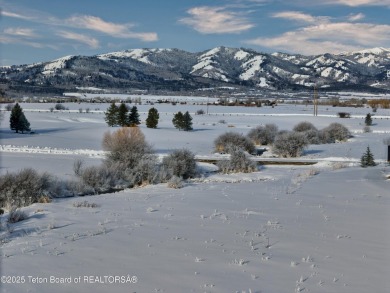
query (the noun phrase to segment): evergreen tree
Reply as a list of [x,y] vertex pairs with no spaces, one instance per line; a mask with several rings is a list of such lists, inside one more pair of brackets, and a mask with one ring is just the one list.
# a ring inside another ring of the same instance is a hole
[[148,116],[146,120],[146,126],[149,128],[157,128],[159,118],[159,114],[157,109],[153,107],[154,108],[149,109]]
[[185,131],[189,131],[193,129],[192,126],[192,118],[188,111],[187,110],[183,116],[183,130]]
[[25,116],[23,112],[22,111],[20,118],[20,130],[23,134],[25,130],[26,131],[31,131],[30,127],[30,123],[29,122]]
[[30,131],[30,124],[24,114],[22,109],[17,102],[14,107],[12,109],[10,117],[10,129],[13,130],[17,133],[20,131],[23,133],[25,131]]
[[375,163],[373,154],[371,152],[369,147],[368,146],[366,151],[361,158],[361,167],[365,167],[376,166],[376,163]]
[[372,124],[372,118],[370,113],[368,113],[365,118],[365,125],[367,126],[371,126]]
[[105,114],[105,120],[108,125],[108,126],[112,127],[117,125],[118,123],[118,112],[119,110],[115,103],[116,102],[112,102],[110,106],[107,110]]
[[173,126],[174,124],[175,128],[180,129],[178,130],[184,129],[184,122],[183,124],[184,116],[183,114],[180,110],[179,112],[175,114],[173,119],[172,120]]
[[128,125],[132,126],[136,126],[140,124],[141,123],[139,117],[138,110],[136,106],[133,106],[130,111],[130,113],[128,119]]
[[124,103],[120,103],[122,104],[118,107],[117,121],[117,124],[122,127],[127,126],[129,125],[127,117],[128,109]]

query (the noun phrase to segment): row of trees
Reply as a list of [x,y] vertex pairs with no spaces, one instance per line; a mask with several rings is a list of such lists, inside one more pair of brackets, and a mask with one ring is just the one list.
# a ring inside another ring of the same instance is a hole
[[113,102],[107,110],[105,114],[105,120],[109,127],[118,126],[124,127],[127,126],[136,126],[140,124],[140,121],[137,107],[135,106],[134,106],[129,110],[125,103],[121,103],[119,107]]
[[[140,120],[137,107],[135,105],[129,110],[125,104],[121,103],[119,107],[113,102],[107,110],[105,114],[105,120],[109,127],[118,126],[124,127],[129,126],[136,126],[140,124]],[[188,131],[192,130],[192,117],[187,110],[184,114],[180,111],[173,116],[172,122],[174,127],[180,130]],[[145,122],[148,128],[157,128],[159,120],[159,114],[157,109],[153,107],[154,108],[149,109],[148,116]]]
[[192,126],[192,118],[188,111],[186,111],[183,115],[183,113],[179,111],[179,112],[175,114],[173,120],[172,118],[172,122],[175,127],[176,128],[180,130],[189,131],[193,129]]

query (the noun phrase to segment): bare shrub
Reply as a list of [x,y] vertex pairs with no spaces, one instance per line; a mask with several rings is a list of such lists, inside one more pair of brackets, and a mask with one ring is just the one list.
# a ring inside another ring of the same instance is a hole
[[45,195],[43,195],[38,198],[38,203],[42,203],[44,204],[51,203],[52,201],[52,200],[49,196]]
[[18,207],[26,206],[37,202],[41,196],[45,194],[50,184],[50,176],[46,173],[40,174],[32,168],[27,168],[15,173],[8,173],[4,175],[0,176],[0,207],[9,207],[13,206]]
[[311,123],[307,121],[303,121],[305,122],[301,122],[294,126],[293,131],[298,132],[304,132],[314,130],[314,131],[318,131],[318,129]]
[[167,185],[169,188],[178,189],[179,189],[183,187],[183,182],[182,178],[181,178],[177,176],[173,176],[168,182]]
[[11,111],[14,106],[12,103],[10,103],[6,105],[5,108],[6,111]]
[[184,179],[192,178],[196,176],[197,172],[195,156],[192,152],[186,149],[177,150],[172,153],[164,158],[162,162],[162,167],[168,178],[175,176],[180,177]]
[[257,166],[255,162],[250,159],[243,151],[238,149],[238,150],[233,151],[231,155],[229,160],[222,160],[217,163],[217,165],[222,173],[236,173],[240,172],[247,173],[253,172],[257,170]]
[[341,112],[337,113],[340,119],[341,118],[350,118],[351,117],[350,113],[344,112]]
[[305,140],[306,139],[308,144],[321,144],[320,132],[317,130],[316,130],[312,129],[314,130],[309,130],[304,132],[300,132],[305,136]]
[[284,133],[276,137],[273,146],[273,152],[278,155],[284,157],[299,157],[302,153],[304,149],[307,145],[307,141],[304,134],[297,132],[287,132],[289,133]]
[[343,125],[339,123],[331,123],[330,125],[322,130],[320,134],[321,141],[324,143],[333,143],[337,141],[346,141],[351,135],[348,129]]
[[15,207],[17,206],[12,206],[10,209],[7,220],[8,223],[16,223],[24,220],[28,218],[28,215],[23,211],[19,208]]
[[125,171],[126,176],[124,179],[129,182],[131,186],[140,185],[145,185],[159,183],[160,181],[158,170],[157,158],[153,155],[147,155],[143,157],[133,169]]
[[264,126],[259,126],[251,130],[247,135],[250,140],[257,145],[268,145],[273,143],[276,136],[278,132],[278,127],[274,124],[267,124]]
[[318,130],[312,123],[305,121],[303,122],[301,122],[294,126],[293,131],[298,132],[304,134],[304,135],[306,139],[309,144],[319,144],[321,143],[320,134]]
[[348,166],[348,164],[343,162],[335,162],[331,164],[331,166],[332,170],[336,170],[344,168],[347,168]]
[[367,125],[363,127],[363,133],[371,133],[372,131],[370,127],[371,126],[367,126]]
[[227,133],[221,135],[215,139],[214,143],[215,149],[215,151],[219,152],[230,153],[234,151],[236,148],[241,149],[248,152],[248,153],[252,153],[255,151],[255,147],[252,141],[248,138],[241,134],[234,132],[225,132]]
[[57,110],[66,110],[66,107],[60,103],[57,103],[54,108]]
[[144,156],[148,154],[152,154],[152,147],[147,143],[143,134],[138,127],[123,127],[112,133],[108,132],[104,134],[103,141],[102,145],[104,150],[108,152],[106,156],[106,161],[113,162],[119,162],[127,168],[131,169],[135,167],[142,158]]
[[84,161],[80,159],[76,159],[73,164],[73,170],[75,175],[79,177],[80,177],[82,173],[82,169],[84,164]]
[[107,192],[111,190],[117,184],[119,176],[117,170],[112,168],[108,168],[104,165],[99,166],[94,166],[88,167],[84,169],[81,175],[81,179],[84,184],[90,187],[94,190],[94,193]]
[[73,207],[79,208],[83,207],[90,208],[95,208],[99,207],[99,205],[95,203],[91,203],[85,200],[86,201],[75,202],[73,203]]

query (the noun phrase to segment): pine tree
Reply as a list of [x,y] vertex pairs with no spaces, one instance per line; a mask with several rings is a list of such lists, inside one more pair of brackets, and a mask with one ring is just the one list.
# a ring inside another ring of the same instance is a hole
[[149,109],[148,116],[146,120],[146,126],[149,128],[157,128],[159,118],[159,114],[157,109],[153,107],[154,108]]
[[367,126],[371,126],[372,124],[372,118],[370,113],[368,113],[365,118],[365,125]]
[[376,163],[375,163],[373,154],[371,152],[369,147],[368,146],[366,151],[361,158],[361,167],[365,167],[376,166]]
[[130,113],[128,119],[128,125],[131,126],[136,126],[140,124],[141,123],[139,117],[138,110],[136,106],[133,106],[130,111]]
[[112,127],[117,125],[118,123],[118,112],[119,110],[115,103],[116,102],[112,102],[110,106],[107,110],[105,114],[105,120],[108,125],[108,126]]
[[128,109],[124,103],[121,103],[119,107],[118,108],[117,120],[117,124],[122,127],[130,125],[128,123],[127,112],[128,114]]
[[172,118],[172,122],[175,127],[175,128],[180,129],[178,130],[184,129],[183,121],[184,117],[183,113],[180,110],[179,112],[175,114],[173,120]]
[[14,107],[12,109],[10,117],[10,129],[13,130],[17,133],[20,131],[23,133],[25,131],[30,131],[30,124],[24,114],[22,109],[17,102]]
[[185,131],[189,131],[193,129],[192,126],[192,118],[188,111],[187,110],[183,116],[183,130]]
[[30,123],[29,122],[25,116],[23,112],[22,111],[20,118],[20,130],[23,134],[25,130],[26,131],[31,131],[30,127]]

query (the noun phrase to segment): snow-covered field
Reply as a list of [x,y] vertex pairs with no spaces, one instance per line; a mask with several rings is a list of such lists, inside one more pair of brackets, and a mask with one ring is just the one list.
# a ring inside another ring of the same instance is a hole
[[[212,157],[213,139],[227,131],[235,131],[246,134],[251,128],[261,124],[274,123],[281,129],[291,129],[300,121],[310,121],[320,129],[335,121],[347,126],[354,135],[348,142],[325,145],[311,145],[302,158],[319,160],[318,164],[311,166],[264,166],[256,173],[227,175],[210,173],[186,183],[184,188],[177,190],[158,185],[126,190],[112,194],[55,200],[49,204],[35,204],[24,209],[29,215],[27,220],[14,224],[2,231],[1,275],[15,278],[2,278],[1,292],[271,292],[390,292],[390,226],[390,199],[386,148],[381,140],[390,136],[390,110],[377,109],[371,133],[363,133],[364,116],[372,111],[367,108],[345,108],[319,107],[319,117],[313,117],[311,107],[288,105],[257,108],[208,106],[208,115],[193,115],[199,109],[207,110],[205,105],[177,105],[155,104],[161,115],[158,129],[147,129],[143,123],[140,127],[158,155],[164,155],[175,149],[185,147],[202,157]],[[73,161],[77,158],[83,159],[87,165],[99,165],[103,156],[101,141],[104,132],[112,130],[105,125],[103,112],[108,104],[66,104],[70,111],[50,112],[51,104],[21,104],[35,134],[13,134],[8,128],[9,113],[5,113],[0,129],[1,173],[30,167],[53,174],[65,179],[73,177]],[[172,114],[179,111],[190,111],[194,119],[194,132],[180,132],[172,127]],[[358,161],[368,145],[379,163],[377,167],[364,169],[358,166]],[[85,201],[98,205],[93,208],[75,207],[74,203]],[[149,105],[139,105],[141,120],[145,120]],[[338,119],[336,112],[351,112],[351,119]],[[91,108],[90,113],[79,113],[78,108]],[[206,164],[200,165],[205,170],[214,168]]]

